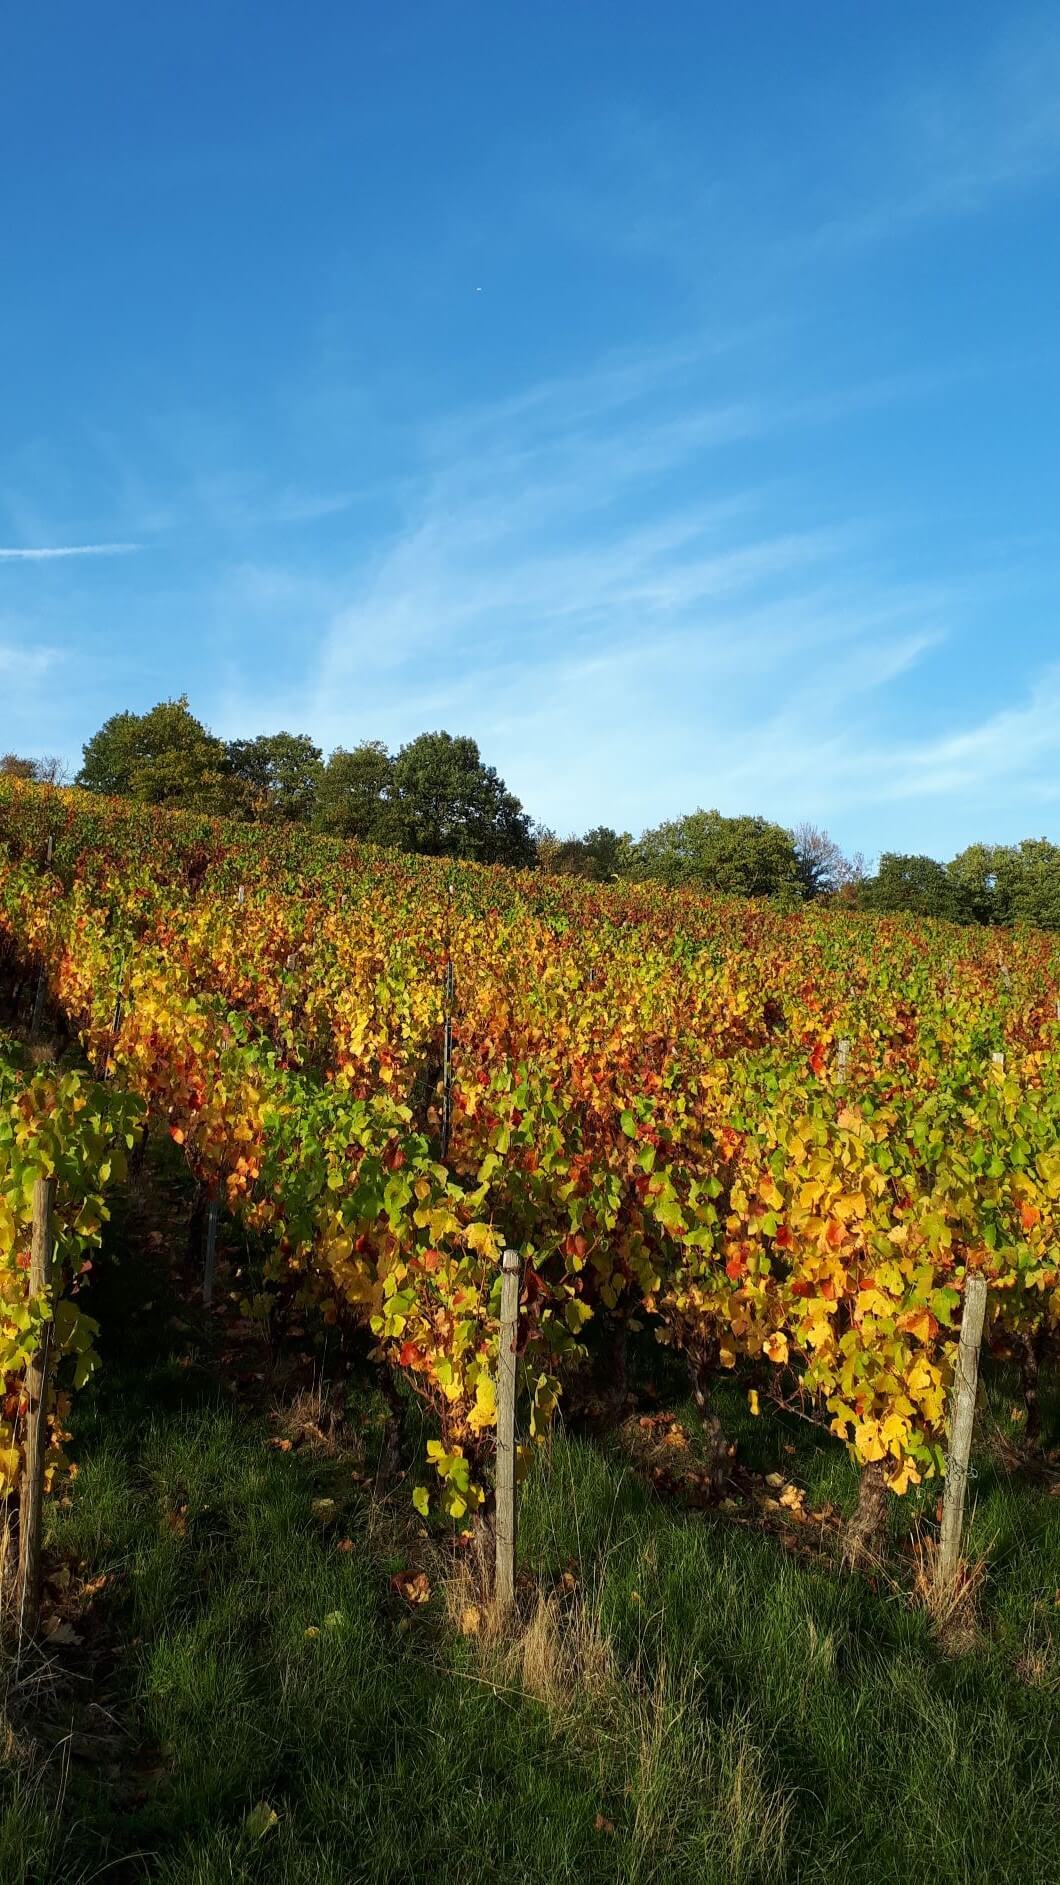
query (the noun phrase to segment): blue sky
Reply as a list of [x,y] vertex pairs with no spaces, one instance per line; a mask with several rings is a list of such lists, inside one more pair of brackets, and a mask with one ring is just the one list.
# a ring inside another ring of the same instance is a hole
[[564,831],[602,821],[633,829],[699,805],[821,822],[847,847],[954,851],[972,839],[1060,833],[1060,15],[1016,6],[684,3],[294,4],[49,4],[4,9],[0,33],[0,746],[71,757],[108,713],[182,692],[220,734],[307,729],[324,747],[442,727],[473,734],[534,815]]

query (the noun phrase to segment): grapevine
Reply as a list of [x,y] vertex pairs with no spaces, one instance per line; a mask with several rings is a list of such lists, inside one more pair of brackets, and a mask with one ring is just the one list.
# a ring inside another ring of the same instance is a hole
[[[267,1240],[274,1287],[313,1297],[328,1319],[352,1319],[436,1407],[440,1429],[432,1450],[445,1509],[458,1518],[481,1504],[494,1408],[500,1249],[513,1244],[523,1259],[521,1371],[536,1435],[607,1326],[645,1326],[685,1356],[704,1398],[716,1373],[742,1368],[753,1400],[797,1405],[831,1429],[863,1464],[882,1464],[894,1493],[939,1471],[964,1280],[974,1270],[988,1276],[994,1347],[1055,1343],[1060,1322],[1060,1032],[1055,944],[1042,934],[975,931],[808,907],[794,912],[641,886],[600,886],[413,857],[3,782],[0,792],[0,929],[19,960],[39,963],[96,1069],[142,1101],[182,1148],[197,1178]],[[443,1080],[449,960],[455,989],[448,1105]]]

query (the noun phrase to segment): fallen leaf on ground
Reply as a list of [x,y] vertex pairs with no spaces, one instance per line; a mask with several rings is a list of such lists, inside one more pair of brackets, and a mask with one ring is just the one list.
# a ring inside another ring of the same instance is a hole
[[68,1622],[53,1614],[44,1618],[41,1625],[42,1633],[49,1643],[67,1646],[79,1645],[83,1640]]
[[395,1575],[392,1580],[392,1586],[409,1604],[420,1605],[427,1603],[431,1595],[431,1587],[425,1572],[402,1572]]
[[279,1816],[277,1812],[268,1802],[263,1800],[256,1805],[245,1817],[243,1825],[244,1836],[251,1840],[261,1840],[278,1822]]

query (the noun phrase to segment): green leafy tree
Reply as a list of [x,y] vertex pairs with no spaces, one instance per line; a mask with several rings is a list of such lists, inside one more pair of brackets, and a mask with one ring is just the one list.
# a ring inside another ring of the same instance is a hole
[[253,739],[230,741],[227,747],[228,766],[233,776],[247,787],[251,803],[257,815],[270,819],[307,822],[312,818],[323,769],[321,749],[307,736],[282,731],[272,735],[260,735]]
[[631,845],[629,834],[620,835],[610,828],[600,826],[586,832],[581,838],[573,835],[561,840],[547,827],[538,827],[534,834],[539,866],[549,874],[577,876],[598,882],[610,882],[622,874],[623,867],[628,863]]
[[964,889],[941,863],[925,855],[886,852],[881,855],[876,875],[867,879],[861,887],[858,898],[859,907],[882,913],[904,912],[954,921],[969,920],[969,899]]
[[394,763],[383,742],[367,741],[352,750],[337,748],[330,756],[317,788],[314,822],[319,830],[335,835],[384,845],[396,843],[398,834],[391,800]]
[[1017,848],[977,843],[968,847],[949,863],[946,869],[955,893],[969,920],[983,924],[1008,924],[1014,920],[1014,900],[1019,870]]
[[631,872],[635,877],[658,880],[674,886],[693,885],[720,894],[756,897],[799,895],[798,861],[791,833],[758,816],[726,817],[716,810],[701,810],[646,831],[633,849]]
[[592,874],[597,881],[608,882],[622,876],[628,870],[632,851],[632,840],[629,833],[620,834],[612,828],[605,826],[597,826],[587,831],[581,841],[594,865]]
[[573,834],[562,840],[548,827],[536,827],[533,834],[537,861],[540,868],[549,875],[593,878],[595,874],[593,861],[583,841]]
[[1043,838],[1012,845],[974,844],[961,853],[948,865],[948,872],[972,920],[992,925],[1006,925],[1021,921],[1046,929],[1060,928],[1060,847]]
[[530,822],[520,803],[493,768],[482,761],[476,741],[468,736],[455,737],[443,731],[422,734],[401,749],[393,763],[391,798],[397,842],[405,849],[430,855],[447,855],[481,862],[525,866],[535,863],[535,851]]
[[86,744],[77,783],[90,791],[211,812],[242,809],[246,794],[231,773],[225,746],[190,712],[186,695],[174,700],[160,703],[143,715],[125,712],[112,716]]
[[0,774],[26,781],[35,781],[37,777],[37,761],[12,753],[6,753],[0,760]]
[[1060,929],[1060,847],[1043,837],[1036,840],[1023,840],[1014,850],[1012,862],[1005,874],[1006,882],[1011,882],[1011,911],[1013,920],[1027,922],[1044,929]]

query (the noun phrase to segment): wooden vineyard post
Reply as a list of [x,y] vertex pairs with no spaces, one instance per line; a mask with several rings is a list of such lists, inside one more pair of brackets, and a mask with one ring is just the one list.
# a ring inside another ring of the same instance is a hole
[[497,1381],[496,1504],[496,1536],[495,1601],[499,1619],[503,1620],[510,1614],[514,1601],[516,1527],[515,1460],[516,1351],[520,1278],[520,1261],[517,1251],[505,1248],[502,1259],[502,1283]]
[[114,1006],[111,1023],[111,1045],[105,1054],[101,1077],[102,1082],[106,1083],[109,1079],[116,1050],[122,1022],[122,995],[119,989]]
[[[40,1346],[27,1368],[26,1385],[27,1408],[19,1520],[19,1560],[17,1610],[20,1624],[35,1628],[39,1612],[44,1473],[47,1444],[47,1401],[52,1325],[49,1319],[42,1328]],[[37,1178],[34,1191],[29,1294],[34,1300],[50,1291],[52,1268],[52,1215],[54,1179]]]
[[219,1213],[219,1201],[215,1198],[210,1201],[207,1218],[203,1283],[203,1303],[206,1308],[212,1307],[216,1260],[216,1249]]
[[446,891],[445,944],[446,959],[443,986],[443,1054],[440,1144],[440,1159],[443,1164],[448,1162],[452,1117],[453,1060],[453,1035],[452,1026],[455,985],[455,976],[452,956],[453,882],[450,878]]
[[951,1407],[950,1439],[936,1580],[939,1586],[948,1585],[953,1579],[959,1559],[974,1421],[980,1349],[984,1326],[987,1295],[986,1279],[980,1273],[967,1276]]
[[29,1031],[29,1038],[31,1042],[36,1039],[43,1013],[44,1001],[46,989],[46,966],[42,957]]
[[453,1066],[452,1051],[452,1014],[455,984],[453,964],[451,958],[446,963],[444,986],[443,1072],[442,1115],[440,1142],[440,1155],[442,1163],[447,1163],[451,1130]]
[[847,1083],[850,1048],[850,1040],[844,1036],[837,1041],[837,1057],[836,1084],[840,1087],[844,1087]]

